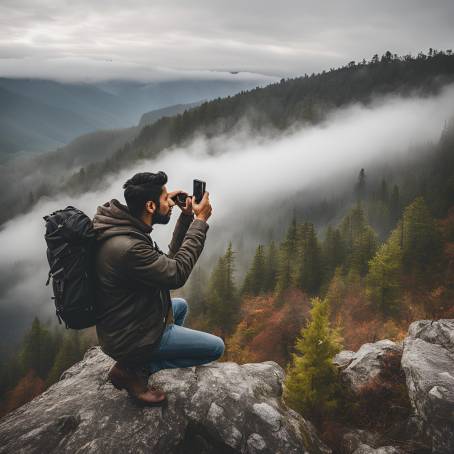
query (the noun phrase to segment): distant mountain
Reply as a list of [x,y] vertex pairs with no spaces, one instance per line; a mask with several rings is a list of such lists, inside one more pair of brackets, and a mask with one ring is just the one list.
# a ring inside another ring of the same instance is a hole
[[92,84],[76,84],[58,82],[49,80],[0,78],[0,163],[15,153],[21,151],[29,152],[50,150],[66,144],[80,135],[102,129],[112,129],[136,125],[144,112],[178,104],[192,103],[201,100],[230,95],[256,86],[261,82],[252,80],[216,80],[210,81],[198,80],[143,83],[124,81],[115,81]]
[[[32,155],[22,154],[0,166],[0,224],[4,221],[20,211],[21,206],[33,200],[33,193],[37,190],[47,190],[54,185],[64,181],[69,172],[74,172],[82,166],[86,166],[94,162],[101,161],[106,159],[137,136],[142,128],[152,124],[165,116],[171,116],[189,110],[200,103],[181,104],[151,111],[142,115],[139,125],[132,127],[98,131],[82,135],[73,140],[69,144],[51,152],[37,153]],[[22,180],[21,187],[15,186],[14,181]],[[46,177],[43,176],[42,169],[46,169]]]
[[3,80],[0,80],[0,150],[1,154],[12,153],[23,150],[30,151],[43,150],[63,145],[73,137],[102,126],[100,122],[93,122],[87,117],[82,117],[76,112],[43,102],[38,99],[6,89],[2,85]]
[[172,106],[164,108],[151,111],[144,114],[142,116],[139,123],[139,129],[152,124],[158,120],[163,117],[170,117],[182,113],[186,110],[199,106],[203,102],[198,102],[187,104],[179,104]]

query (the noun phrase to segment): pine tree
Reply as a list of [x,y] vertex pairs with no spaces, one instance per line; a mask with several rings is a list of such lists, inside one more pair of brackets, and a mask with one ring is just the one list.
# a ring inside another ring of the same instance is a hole
[[366,176],[364,168],[361,168],[361,169],[358,176],[358,180],[355,186],[355,190],[356,200],[358,201],[362,201],[365,199],[366,189]]
[[406,271],[415,273],[422,280],[427,280],[437,269],[437,265],[440,261],[442,250],[442,243],[440,234],[436,227],[435,222],[423,198],[419,197],[405,209],[402,221],[399,227],[401,232],[401,244],[403,255],[403,263]]
[[342,273],[341,267],[337,267],[335,271],[333,276],[329,284],[325,299],[326,299],[330,307],[335,311],[341,306],[345,296],[346,287]]
[[253,261],[249,270],[246,275],[242,291],[243,294],[254,295],[258,295],[264,291],[265,285],[265,262],[264,245],[258,245]]
[[376,235],[372,228],[367,224],[362,206],[358,203],[344,219],[340,226],[342,241],[345,246],[346,259],[345,260],[345,271],[348,272],[352,271],[363,276],[367,273],[368,265],[368,261],[374,256],[377,246],[377,240]]
[[325,275],[329,278],[333,275],[335,269],[343,263],[345,254],[344,249],[344,244],[343,244],[340,232],[338,229],[334,229],[330,226],[328,226],[322,246],[322,255],[323,259],[324,271]]
[[382,314],[386,316],[397,315],[399,308],[398,299],[400,295],[401,283],[402,257],[402,252],[399,242],[399,232],[397,228],[390,236],[387,242],[380,247],[375,255],[369,262],[369,272],[367,276],[367,291],[368,295],[374,302]]
[[278,269],[276,285],[276,291],[278,295],[282,295],[282,293],[290,287],[291,283],[291,274],[292,270],[291,265],[288,248],[288,246],[285,242],[280,245],[278,256]]
[[234,268],[234,253],[230,242],[224,256],[220,257],[210,277],[208,289],[207,302],[207,318],[212,328],[220,330],[221,334],[225,335],[231,332],[239,317],[239,299],[233,278]]
[[290,287],[293,279],[295,259],[297,252],[297,226],[295,216],[287,232],[285,240],[281,243],[278,254],[278,265],[276,286],[276,290],[278,294],[278,299],[282,294],[282,293]]
[[383,204],[388,204],[389,199],[388,186],[386,181],[383,177],[381,184],[380,193],[380,199]]
[[401,211],[400,200],[399,187],[396,185],[394,185],[392,193],[390,199],[390,211],[391,221],[394,227],[400,216],[400,209]]
[[80,337],[80,332],[73,330],[71,332],[65,333],[62,344],[61,344],[53,365],[46,380],[46,384],[50,385],[56,382],[64,371],[82,359],[85,349]]
[[268,246],[265,260],[265,273],[264,292],[270,292],[274,290],[276,285],[278,273],[278,251],[275,242],[271,241],[270,245]]
[[296,353],[292,355],[292,362],[287,371],[284,390],[284,396],[287,403],[304,416],[319,420],[337,407],[338,378],[336,368],[332,362],[332,358],[341,350],[339,330],[330,328],[329,317],[329,306],[327,301],[322,301],[318,298],[312,298],[311,320],[305,329],[303,328],[295,346]]
[[296,277],[295,282],[297,286],[311,294],[315,294],[319,289],[321,283],[322,277],[321,254],[314,226],[310,223],[305,223],[299,228],[298,247],[298,258],[296,262]]
[[48,330],[44,327],[42,325],[37,317],[35,317],[30,330],[25,336],[23,342],[20,355],[23,372],[25,374],[28,370],[33,369],[38,377],[45,378],[53,363],[55,351],[52,337]]

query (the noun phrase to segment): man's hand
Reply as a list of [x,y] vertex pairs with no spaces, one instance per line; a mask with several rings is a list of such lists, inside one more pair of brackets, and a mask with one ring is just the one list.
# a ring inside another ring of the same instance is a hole
[[179,206],[181,207],[180,208],[185,215],[191,215],[192,213],[192,199],[188,196],[186,199],[186,203],[184,207]]
[[168,195],[174,202],[182,211],[185,215],[191,215],[192,213],[192,200],[189,196],[186,198],[186,202],[184,206],[179,205],[176,201],[175,197],[177,194],[184,193],[186,194],[186,192],[181,190],[174,190],[176,191],[169,192]]
[[212,213],[212,207],[209,200],[209,193],[205,192],[203,197],[201,201],[197,204],[193,195],[192,200],[192,208],[197,219],[200,219],[206,222],[211,215]]

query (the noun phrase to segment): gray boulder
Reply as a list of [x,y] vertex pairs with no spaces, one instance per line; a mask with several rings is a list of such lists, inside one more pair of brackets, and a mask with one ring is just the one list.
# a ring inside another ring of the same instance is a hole
[[365,444],[361,444],[354,452],[353,454],[402,454],[405,452],[393,446],[385,446],[377,448],[374,448],[370,446]]
[[358,394],[363,386],[367,384],[374,378],[380,374],[383,364],[383,359],[386,354],[393,353],[400,355],[402,354],[402,345],[386,339],[373,343],[369,343],[363,344],[357,352],[352,355],[350,351],[341,352],[335,357],[333,362],[344,368],[341,373],[341,379],[350,387],[354,394]]
[[404,348],[401,364],[404,371],[409,395],[420,429],[428,435],[432,442],[432,453],[454,453],[454,319],[442,319],[437,321],[422,320],[412,323],[409,328],[408,335],[404,341]]
[[342,444],[343,452],[346,452],[347,454],[351,454],[357,450],[361,445],[376,445],[380,439],[380,434],[376,433],[365,430],[359,429],[354,429],[349,431],[344,434],[342,440],[343,440]]
[[352,362],[355,357],[356,353],[353,351],[345,350],[343,350],[334,356],[333,360],[333,364],[334,364],[340,369],[342,369],[346,367]]
[[42,394],[0,420],[0,453],[127,453],[191,454],[224,453],[286,453],[328,454],[332,452],[318,438],[312,425],[295,412],[285,406],[281,398],[284,373],[281,367],[270,361],[256,364],[216,363],[183,369],[163,370],[153,376],[153,383],[163,388],[169,397],[166,407],[141,407],[134,403],[124,391],[117,391],[107,380],[107,374],[114,361],[102,353],[99,347],[92,347],[85,355],[84,359],[66,371],[59,381]]

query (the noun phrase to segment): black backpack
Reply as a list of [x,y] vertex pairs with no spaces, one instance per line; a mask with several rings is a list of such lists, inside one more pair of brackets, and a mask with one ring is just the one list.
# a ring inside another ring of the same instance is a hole
[[46,285],[48,285],[52,276],[53,297],[56,309],[56,314],[60,324],[64,321],[67,328],[78,329],[86,328],[96,324],[94,257],[96,242],[96,236],[91,219],[80,210],[68,205],[64,210],[58,210],[43,218],[46,224],[46,232],[44,236],[47,244],[47,257],[50,269]]

